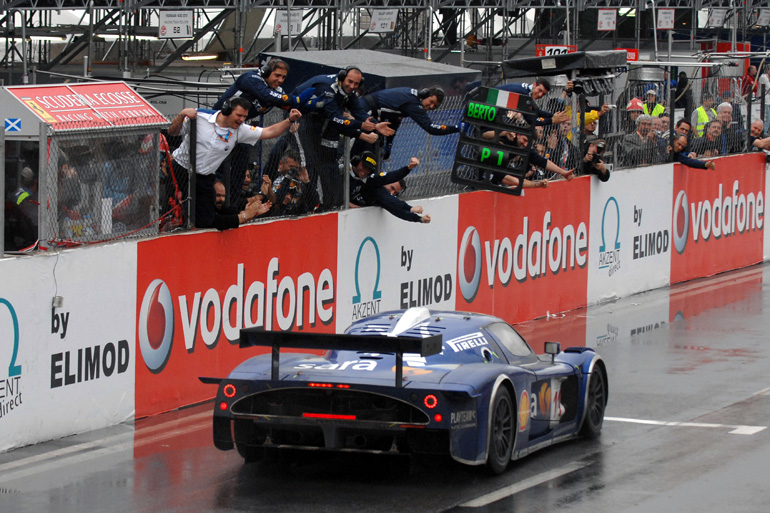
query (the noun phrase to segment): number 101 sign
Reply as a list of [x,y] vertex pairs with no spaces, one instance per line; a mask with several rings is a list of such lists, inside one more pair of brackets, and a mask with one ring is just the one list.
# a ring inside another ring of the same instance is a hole
[[551,45],[538,44],[536,47],[536,57],[563,55],[568,53],[572,53],[577,51],[576,45]]

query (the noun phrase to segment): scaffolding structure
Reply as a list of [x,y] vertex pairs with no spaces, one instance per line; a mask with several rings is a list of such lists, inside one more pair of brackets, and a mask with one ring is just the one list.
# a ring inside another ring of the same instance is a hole
[[[740,42],[757,41],[755,50],[767,50],[767,28],[756,25],[762,9],[768,9],[767,0],[535,0],[91,0],[0,0],[0,35],[6,48],[1,66],[23,68],[21,83],[27,83],[27,68],[50,72],[60,67],[82,62],[84,74],[89,74],[93,65],[108,65],[128,76],[133,72],[160,73],[192,53],[213,45],[221,49],[217,58],[238,67],[254,62],[267,49],[367,49],[392,51],[444,63],[452,53],[474,52],[472,61],[483,62],[533,55],[536,44],[576,44],[584,51],[624,41],[640,46],[662,43],[675,37],[694,51],[696,42],[706,39]],[[193,11],[195,32],[190,39],[149,41],[157,35],[160,11]],[[269,13],[279,9],[303,12],[302,30],[279,38],[268,27]],[[394,32],[372,34],[366,29],[375,9],[399,9]],[[654,29],[655,12],[660,9],[675,9],[676,27],[668,34]],[[722,27],[698,28],[699,11],[724,9],[725,21]],[[617,30],[605,32],[596,31],[597,11],[604,9],[617,10]],[[57,13],[64,10],[77,13],[80,22],[74,24],[56,24]]]

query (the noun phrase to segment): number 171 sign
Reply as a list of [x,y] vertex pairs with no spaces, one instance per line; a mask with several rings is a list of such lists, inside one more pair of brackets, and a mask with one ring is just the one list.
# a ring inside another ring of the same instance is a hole
[[186,38],[193,38],[193,11],[159,11],[159,31],[158,35],[159,39]]

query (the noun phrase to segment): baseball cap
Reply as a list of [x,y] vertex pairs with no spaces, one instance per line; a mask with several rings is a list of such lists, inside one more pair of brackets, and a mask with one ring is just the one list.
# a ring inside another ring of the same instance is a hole
[[361,154],[361,162],[363,167],[373,172],[377,170],[378,163],[376,157],[371,151],[366,151]]
[[646,92],[646,95],[652,95],[657,96],[657,91],[655,89],[651,89]]

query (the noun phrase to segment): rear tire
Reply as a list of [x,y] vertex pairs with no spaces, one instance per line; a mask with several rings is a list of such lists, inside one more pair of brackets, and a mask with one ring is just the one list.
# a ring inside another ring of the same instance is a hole
[[585,407],[585,417],[580,431],[580,435],[586,438],[593,439],[599,437],[601,433],[607,398],[607,390],[605,376],[603,370],[597,365],[589,378],[587,399]]
[[486,465],[488,472],[495,474],[500,474],[505,471],[511,459],[515,433],[515,413],[510,394],[504,386],[500,386],[495,395],[491,405],[492,411],[488,439],[488,455]]
[[264,443],[264,438],[259,435],[253,423],[247,420],[235,420],[234,425],[234,436],[236,448],[241,457],[244,459],[245,463],[251,463],[261,460],[263,456],[263,448],[256,445]]

